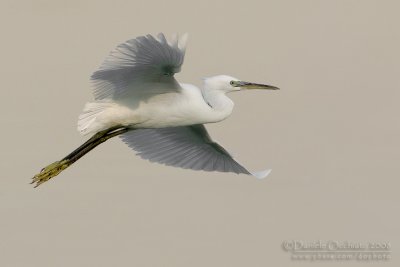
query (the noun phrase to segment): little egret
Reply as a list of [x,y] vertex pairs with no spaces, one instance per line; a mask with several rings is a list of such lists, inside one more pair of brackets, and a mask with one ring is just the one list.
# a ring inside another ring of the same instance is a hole
[[94,134],[89,140],[61,160],[57,161],[42,169],[32,180],[36,187],[57,175],[101,143],[117,135],[142,158],[167,165],[188,169],[210,171],[228,172],[251,175],[261,178],[268,176],[270,170],[254,173],[249,171],[235,160],[224,148],[212,140],[203,124],[219,122],[225,119],[231,114],[234,104],[225,94],[246,89],[261,89],[278,90],[275,86],[247,82],[225,75],[221,75],[205,78],[202,89],[190,84],[178,83],[173,76],[181,70],[184,59],[187,35],[175,36],[168,42],[162,33],[155,37],[151,35],[141,36],[118,45],[108,56],[91,78],[94,84],[94,102],[87,103],[78,121],[78,131],[83,135]]

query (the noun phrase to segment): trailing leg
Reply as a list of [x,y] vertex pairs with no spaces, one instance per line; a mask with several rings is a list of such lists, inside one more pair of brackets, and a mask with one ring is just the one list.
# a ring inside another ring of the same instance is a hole
[[109,139],[118,135],[126,132],[133,129],[131,128],[118,126],[97,133],[87,141],[75,150],[65,157],[59,161],[53,163],[42,169],[40,173],[36,174],[32,179],[31,184],[36,183],[35,187],[36,187],[45,182],[56,176],[75,162],[93,149],[97,146]]

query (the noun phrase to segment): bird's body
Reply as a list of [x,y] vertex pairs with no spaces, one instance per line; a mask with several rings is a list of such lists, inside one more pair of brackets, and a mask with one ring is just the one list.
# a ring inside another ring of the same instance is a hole
[[[94,133],[119,125],[140,128],[159,128],[209,123],[218,122],[228,117],[232,112],[234,104],[226,95],[218,91],[214,92],[207,92],[206,87],[202,89],[190,84],[179,84],[179,90],[173,90],[160,94],[154,94],[154,91],[160,91],[156,88],[150,93],[141,91],[132,93],[130,97],[126,97],[115,100],[104,100],[88,103],[85,108],[78,122],[78,131],[85,135]],[[208,99],[210,94],[212,94],[212,98]],[[142,102],[141,99],[148,99]]]
[[191,84],[178,83],[174,77],[174,73],[179,72],[183,63],[185,51],[186,37],[175,38],[169,43],[162,33],[156,38],[151,35],[143,36],[125,42],[112,51],[100,67],[92,76],[95,100],[86,104],[83,113],[79,116],[78,130],[82,135],[95,134],[87,142],[61,160],[49,165],[32,179],[39,185],[55,176],[102,142],[117,135],[143,158],[172,166],[197,170],[230,172],[252,174],[258,177],[264,177],[270,172],[252,173],[235,161],[229,153],[210,138],[203,124],[218,122],[227,118],[232,112],[234,104],[225,94],[243,89],[269,89],[274,90],[279,88],[267,85],[244,82],[227,75],[221,75],[205,78],[201,89]]

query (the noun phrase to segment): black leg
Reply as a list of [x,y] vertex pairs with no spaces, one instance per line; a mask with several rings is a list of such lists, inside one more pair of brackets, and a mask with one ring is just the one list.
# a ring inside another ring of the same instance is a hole
[[36,183],[35,187],[36,187],[45,182],[56,176],[75,162],[93,149],[97,146],[111,138],[134,129],[126,127],[118,127],[114,127],[97,133],[87,141],[79,147],[65,157],[61,160],[53,163],[42,169],[40,173],[34,176],[31,183]]

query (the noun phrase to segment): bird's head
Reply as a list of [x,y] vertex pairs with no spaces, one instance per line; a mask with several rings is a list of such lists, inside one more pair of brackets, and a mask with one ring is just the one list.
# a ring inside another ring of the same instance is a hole
[[246,89],[261,89],[276,90],[280,89],[274,86],[262,84],[243,81],[240,80],[236,78],[226,75],[217,75],[219,76],[214,76],[206,78],[204,78],[204,86],[210,90],[216,90],[221,91],[226,93],[231,92],[238,91]]

